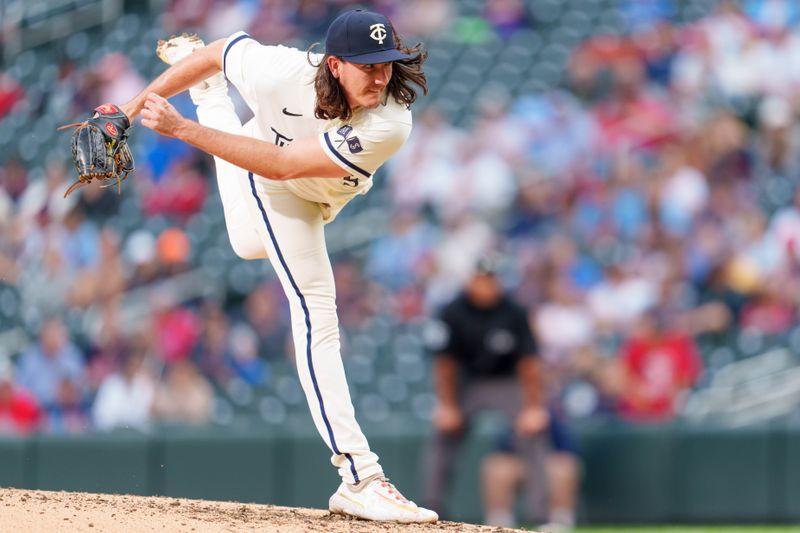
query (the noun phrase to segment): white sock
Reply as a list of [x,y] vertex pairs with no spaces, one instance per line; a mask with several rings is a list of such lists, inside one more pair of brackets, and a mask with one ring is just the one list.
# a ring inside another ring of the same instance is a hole
[[[223,72],[220,71],[202,82],[190,88],[189,92],[193,102],[199,106],[203,101],[220,97],[228,97],[228,85]],[[238,126],[241,128],[241,124]]]

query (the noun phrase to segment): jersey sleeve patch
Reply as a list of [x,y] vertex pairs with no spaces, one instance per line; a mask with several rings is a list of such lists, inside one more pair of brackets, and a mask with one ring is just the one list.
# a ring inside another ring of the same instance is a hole
[[[327,154],[338,164],[344,168],[355,171],[368,178],[372,175],[362,168],[353,163],[343,156],[334,146],[331,140],[328,132],[324,132],[323,136],[325,144],[323,146]],[[348,125],[340,128],[338,132],[346,141],[350,152],[354,154],[363,151],[363,147],[358,137],[347,137],[352,131],[352,127]]]

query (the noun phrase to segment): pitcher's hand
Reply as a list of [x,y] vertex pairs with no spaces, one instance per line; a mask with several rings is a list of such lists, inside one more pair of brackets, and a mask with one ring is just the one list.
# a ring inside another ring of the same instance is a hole
[[154,93],[149,93],[146,98],[141,114],[142,119],[141,124],[146,127],[166,136],[178,138],[180,130],[187,120],[164,98]]

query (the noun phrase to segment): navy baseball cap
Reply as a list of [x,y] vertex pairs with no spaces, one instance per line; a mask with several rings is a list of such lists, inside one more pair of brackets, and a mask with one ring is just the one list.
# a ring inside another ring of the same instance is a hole
[[359,64],[376,64],[411,58],[411,55],[403,53],[396,48],[392,26],[387,18],[380,14],[359,9],[345,12],[337,17],[329,26],[325,43],[325,53],[342,58],[349,62]]

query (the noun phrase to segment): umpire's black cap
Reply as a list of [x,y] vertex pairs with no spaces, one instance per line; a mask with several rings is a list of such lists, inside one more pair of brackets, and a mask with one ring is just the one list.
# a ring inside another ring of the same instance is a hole
[[408,58],[413,56],[401,52],[396,47],[392,25],[386,17],[378,13],[358,9],[345,12],[337,17],[329,26],[325,43],[325,53],[342,58],[349,62],[359,64],[374,64],[385,63]]
[[490,276],[495,276],[499,275],[501,268],[501,256],[491,253],[479,258],[476,262],[473,271],[473,275]]

